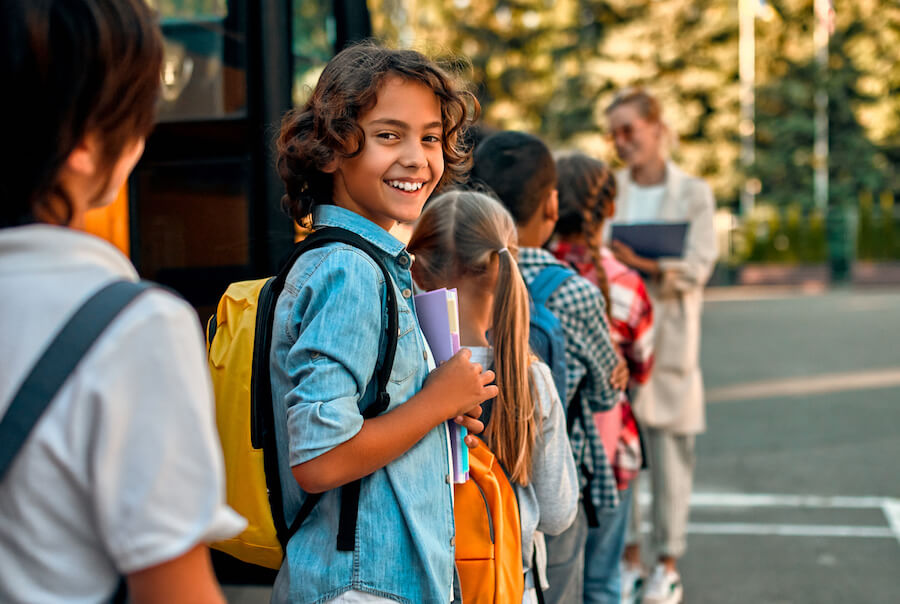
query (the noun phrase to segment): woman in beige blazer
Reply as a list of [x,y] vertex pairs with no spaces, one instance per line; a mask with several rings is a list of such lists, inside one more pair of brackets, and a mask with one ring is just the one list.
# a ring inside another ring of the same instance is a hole
[[[644,604],[673,604],[681,600],[682,588],[675,561],[684,553],[687,518],[693,473],[695,435],[705,430],[704,395],[699,359],[699,346],[703,288],[710,275],[718,254],[713,220],[715,204],[711,190],[703,180],[690,176],[665,157],[666,130],[657,100],[642,89],[631,89],[620,92],[606,111],[609,127],[618,154],[628,167],[615,175],[619,184],[614,221],[619,223],[656,221],[689,222],[683,257],[652,259],[639,256],[625,244],[613,241],[611,248],[620,261],[644,273],[654,308],[656,361],[650,380],[634,394],[634,409],[645,431],[653,499],[651,544],[660,558],[643,587]],[[640,584],[640,554],[637,543],[638,532],[632,530],[632,541],[626,549],[623,593]],[[631,527],[639,526],[640,520],[636,506]]]

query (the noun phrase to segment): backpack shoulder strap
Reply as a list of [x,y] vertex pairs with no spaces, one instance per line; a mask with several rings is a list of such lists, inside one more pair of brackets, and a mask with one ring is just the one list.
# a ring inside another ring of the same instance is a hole
[[0,480],[2,480],[32,430],[60,389],[95,342],[117,315],[136,297],[151,286],[146,283],[136,283],[128,281],[115,281],[96,292],[74,313],[48,345],[16,393],[0,424]]
[[562,283],[572,276],[576,274],[572,269],[561,265],[550,265],[541,270],[528,285],[535,306],[544,306],[550,297]]
[[[385,411],[389,405],[390,399],[387,388],[394,363],[397,345],[399,322],[399,310],[391,276],[381,257],[382,253],[373,244],[354,232],[338,227],[325,227],[315,231],[297,245],[291,256],[277,276],[270,283],[275,300],[283,288],[287,276],[297,259],[305,252],[332,242],[346,243],[365,252],[381,270],[385,283],[388,314],[385,356],[376,372],[377,388],[376,399],[362,413],[365,419],[373,418]],[[342,487],[339,529],[336,548],[340,551],[354,551],[361,481],[357,480]],[[296,517],[288,528],[282,544],[285,548],[288,541],[311,513],[323,494],[308,494]],[[275,304],[267,316],[266,334],[271,334]],[[274,437],[268,445],[274,447]]]
[[388,407],[390,400],[386,390],[392,369],[396,351],[399,322],[398,315],[399,311],[395,292],[392,286],[393,282],[387,267],[381,258],[382,253],[371,243],[356,233],[339,227],[325,227],[315,231],[299,243],[289,260],[279,273],[272,285],[276,297],[282,290],[288,273],[301,254],[330,242],[339,242],[347,244],[364,251],[381,270],[385,283],[388,310],[387,341],[385,357],[376,375],[378,383],[378,394],[375,401],[363,412],[363,417],[370,418],[377,416]]

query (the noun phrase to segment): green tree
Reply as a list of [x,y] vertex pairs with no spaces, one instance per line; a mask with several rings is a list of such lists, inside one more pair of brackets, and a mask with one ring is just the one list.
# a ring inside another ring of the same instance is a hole
[[[528,130],[539,135],[556,147],[575,147],[611,161],[615,153],[605,138],[604,109],[618,88],[642,84],[659,97],[674,141],[672,156],[688,170],[710,181],[720,203],[735,205],[744,176],[738,160],[738,0],[502,0],[481,3],[474,0],[369,0],[375,34],[390,43],[416,47],[434,56],[444,57],[470,79],[484,110],[484,122],[496,128]],[[837,31],[832,39],[828,77],[832,199],[854,200],[861,189],[900,188],[900,105],[900,68],[895,49],[900,46],[900,8],[894,0],[836,0]],[[764,183],[760,199],[783,207],[791,203],[811,206],[813,187],[814,90],[820,78],[813,55],[814,0],[771,0],[780,19],[757,23],[757,163],[752,173]]]

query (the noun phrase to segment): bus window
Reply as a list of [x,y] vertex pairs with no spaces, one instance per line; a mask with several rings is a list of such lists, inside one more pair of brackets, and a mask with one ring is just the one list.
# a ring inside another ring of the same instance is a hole
[[293,0],[292,5],[292,24],[293,28],[291,45],[293,57],[293,71],[292,102],[294,106],[300,106],[308,99],[325,65],[334,53],[336,41],[336,28],[332,2],[311,2],[307,0]]
[[165,42],[161,77],[162,83],[159,113],[159,121],[174,121],[239,117],[245,116],[247,110],[246,43],[244,32],[235,27],[235,23],[241,21],[241,15],[234,14],[246,3],[223,0],[147,0],[150,5],[158,11]]
[[200,161],[148,163],[135,173],[131,188],[143,202],[137,207],[138,239],[133,246],[143,277],[169,285],[192,299],[200,300],[211,295],[221,288],[220,281],[235,280],[224,278],[229,272],[251,265],[252,212],[250,206],[250,163],[241,158],[217,158]]

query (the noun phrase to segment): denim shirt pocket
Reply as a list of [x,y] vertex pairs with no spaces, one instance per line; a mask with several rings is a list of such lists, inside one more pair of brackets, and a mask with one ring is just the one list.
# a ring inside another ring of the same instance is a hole
[[395,356],[393,369],[391,373],[390,381],[396,385],[403,385],[416,375],[421,362],[422,354],[419,350],[416,331],[416,321],[410,309],[400,301],[398,324],[398,331],[397,350]]

